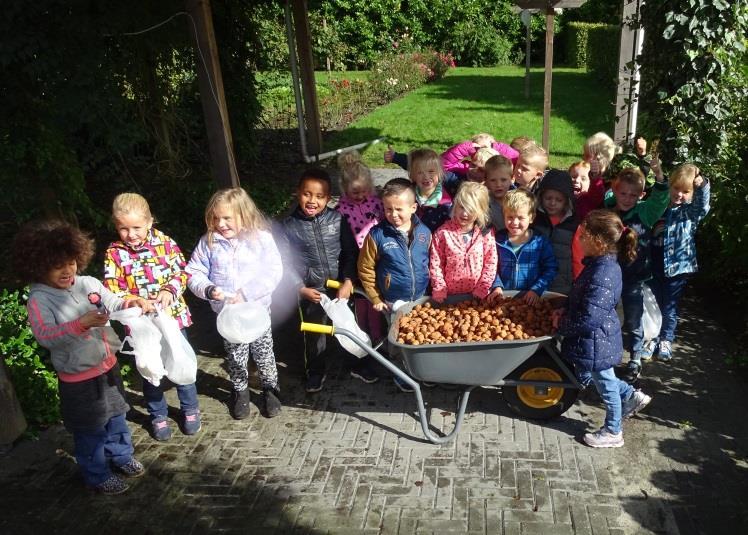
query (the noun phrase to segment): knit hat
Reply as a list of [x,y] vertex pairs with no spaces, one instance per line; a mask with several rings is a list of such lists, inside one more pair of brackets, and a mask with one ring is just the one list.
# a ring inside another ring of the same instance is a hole
[[539,186],[537,193],[537,197],[540,199],[545,190],[553,190],[562,193],[566,198],[569,206],[573,208],[573,203],[574,199],[573,194],[573,189],[572,178],[568,171],[557,169],[550,169],[544,176]]

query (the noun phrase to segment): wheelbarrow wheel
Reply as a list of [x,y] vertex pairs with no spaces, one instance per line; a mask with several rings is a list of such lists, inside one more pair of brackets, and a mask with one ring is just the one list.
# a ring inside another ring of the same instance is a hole
[[[538,419],[550,419],[561,415],[572,406],[577,398],[579,391],[575,388],[556,387],[544,388],[527,385],[519,386],[502,386],[502,396],[512,411],[525,418]],[[508,379],[529,381],[570,382],[563,370],[546,352],[539,350],[509,375]]]

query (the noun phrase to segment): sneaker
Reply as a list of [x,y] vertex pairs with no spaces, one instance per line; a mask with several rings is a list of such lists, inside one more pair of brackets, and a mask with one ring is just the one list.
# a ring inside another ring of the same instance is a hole
[[233,418],[237,420],[246,419],[250,414],[250,393],[248,387],[243,390],[232,392],[232,396],[230,410]]
[[643,361],[647,361],[651,360],[657,347],[657,342],[654,340],[650,340],[645,343],[641,349],[636,352],[634,356],[635,360]]
[[151,424],[151,429],[153,438],[158,441],[168,441],[171,437],[172,433],[167,420],[160,417],[153,420]]
[[658,360],[663,361],[668,361],[672,359],[672,342],[665,340],[660,342],[659,341],[658,350]]
[[636,390],[629,399],[623,402],[622,407],[622,418],[629,418],[648,405],[652,398],[640,390]]
[[194,435],[198,433],[201,429],[201,417],[199,411],[195,411],[193,412],[184,414],[182,429],[183,434],[188,435]]
[[380,379],[371,367],[367,365],[362,365],[357,368],[352,369],[350,372],[350,376],[360,380],[367,384],[371,384],[375,383]]
[[314,393],[318,392],[322,390],[326,375],[322,374],[312,374],[307,378],[305,386],[305,391],[308,393]]
[[641,370],[641,366],[638,362],[631,360],[623,370],[619,378],[630,384],[636,381],[640,374]]
[[397,376],[393,376],[393,380],[395,384],[401,391],[406,393],[410,393],[414,392],[414,389],[408,384]]
[[141,476],[145,473],[145,468],[142,463],[141,463],[133,457],[125,464],[115,468],[126,477],[129,478],[137,478]]
[[609,432],[606,428],[602,428],[594,433],[588,433],[584,435],[583,440],[588,446],[595,448],[615,448],[624,446],[624,441],[622,431],[616,434]]
[[96,492],[106,495],[117,495],[126,492],[130,487],[125,481],[116,475],[112,475],[105,481],[95,486],[91,487]]
[[280,392],[277,388],[271,388],[265,387],[263,391],[265,415],[268,418],[272,418],[280,414],[282,405],[278,397]]

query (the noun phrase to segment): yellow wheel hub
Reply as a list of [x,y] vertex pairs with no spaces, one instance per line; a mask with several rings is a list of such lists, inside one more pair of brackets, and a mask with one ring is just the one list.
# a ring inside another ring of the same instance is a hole
[[[564,387],[540,387],[528,385],[517,386],[517,393],[519,398],[526,406],[537,409],[542,409],[554,406],[560,401],[564,392]],[[561,376],[554,370],[547,368],[538,367],[527,370],[521,375],[520,380],[529,381],[562,382]]]

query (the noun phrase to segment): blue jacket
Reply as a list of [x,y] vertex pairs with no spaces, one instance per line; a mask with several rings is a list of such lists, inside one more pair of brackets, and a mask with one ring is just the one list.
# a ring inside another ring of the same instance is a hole
[[532,291],[539,295],[543,294],[554,279],[558,271],[558,266],[551,243],[546,237],[534,232],[529,240],[515,253],[511,244],[506,229],[496,233],[497,250],[499,257],[499,269],[491,289],[499,287],[505,290],[517,290]]
[[615,255],[594,256],[583,259],[585,267],[579,276],[575,281],[568,300],[568,307],[559,327],[559,334],[563,336],[562,347],[562,354],[573,361],[578,368],[585,371],[603,371],[621,362],[623,350],[621,328],[616,309],[622,290],[622,274],[620,266]]
[[693,202],[669,207],[662,218],[654,227],[652,247],[653,265],[655,271],[669,277],[696,272],[698,268],[696,255],[695,236],[698,224],[708,214],[710,207],[710,184],[706,179],[702,186],[694,189]]
[[382,301],[392,303],[398,300],[412,301],[424,295],[429,282],[429,249],[431,238],[431,231],[414,214],[412,222],[410,245],[406,236],[386,220],[374,226],[365,240],[359,255],[358,264],[359,279],[370,300],[376,304]]

